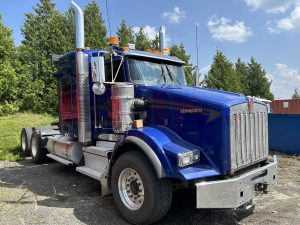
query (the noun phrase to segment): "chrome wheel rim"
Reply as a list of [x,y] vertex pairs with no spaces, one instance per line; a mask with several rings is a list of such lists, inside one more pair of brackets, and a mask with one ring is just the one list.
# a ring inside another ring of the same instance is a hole
[[32,156],[35,157],[37,153],[36,140],[34,136],[31,141],[31,148]]
[[137,210],[142,206],[144,199],[144,188],[142,180],[139,174],[134,170],[130,168],[125,168],[120,174],[118,181],[118,188],[120,197],[122,201],[127,208],[131,210]]
[[21,145],[22,151],[26,151],[26,135],[23,133],[21,137]]

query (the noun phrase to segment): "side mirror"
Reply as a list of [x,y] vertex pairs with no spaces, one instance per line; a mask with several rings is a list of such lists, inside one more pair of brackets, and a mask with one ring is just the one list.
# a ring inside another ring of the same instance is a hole
[[104,56],[98,56],[96,57],[92,57],[91,62],[92,82],[105,82],[105,60]]
[[91,69],[93,86],[92,88],[95,95],[100,95],[104,94],[105,90],[105,85],[102,83],[105,82],[105,60],[104,56],[98,56],[96,57],[92,57],[91,60]]

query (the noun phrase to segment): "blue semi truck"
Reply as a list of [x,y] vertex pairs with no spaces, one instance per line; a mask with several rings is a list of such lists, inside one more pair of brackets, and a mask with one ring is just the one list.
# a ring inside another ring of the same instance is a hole
[[253,205],[252,200],[257,193],[265,193],[277,180],[277,163],[276,156],[270,157],[268,149],[268,114],[266,105],[252,98],[239,94],[187,85],[184,70],[184,62],[176,57],[169,56],[165,46],[164,29],[160,29],[160,52],[151,50],[145,51],[136,51],[132,45],[125,47],[118,46],[117,39],[111,38],[107,50],[87,50],[84,45],[84,24],[82,11],[76,3],[72,2],[76,20],[76,50],[57,58],[59,86],[58,90],[59,102],[59,123],[46,127],[23,128],[21,134],[21,144],[23,152],[29,152],[34,163],[43,163],[47,157],[67,165],[74,165],[77,171],[100,181],[102,196],[112,194],[117,208],[125,219],[134,224],[150,224],[159,220],[168,212],[172,199],[173,189],[188,188],[196,192],[196,208],[235,208],[244,207],[249,208]]

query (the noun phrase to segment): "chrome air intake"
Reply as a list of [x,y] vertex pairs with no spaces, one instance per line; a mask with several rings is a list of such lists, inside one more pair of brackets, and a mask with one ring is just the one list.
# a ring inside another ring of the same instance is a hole
[[113,131],[117,133],[122,133],[132,128],[132,126],[134,118],[134,113],[132,109],[134,102],[134,88],[132,84],[131,84],[119,83],[121,84],[116,84],[112,86],[111,91],[112,89],[112,121]]
[[70,2],[75,13],[76,33],[76,74],[77,112],[78,134],[78,141],[82,143],[91,141],[91,127],[90,106],[89,80],[88,56],[83,52],[84,46],[84,18],[83,13],[80,7],[73,1]]

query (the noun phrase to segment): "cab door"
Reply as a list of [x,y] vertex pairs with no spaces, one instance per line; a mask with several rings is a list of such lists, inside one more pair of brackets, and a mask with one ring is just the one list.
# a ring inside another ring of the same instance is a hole
[[[113,132],[112,127],[112,108],[111,91],[111,87],[113,83],[108,81],[112,81],[111,62],[110,60],[107,60],[105,64],[105,73],[106,79],[105,77],[106,82],[104,84],[106,89],[104,94],[100,96],[99,97],[98,103],[99,117],[99,125],[100,123],[102,129],[102,133],[111,133]],[[123,62],[118,72],[115,82],[123,82],[125,81],[124,72],[125,67]],[[115,59],[113,62],[113,76],[115,77],[121,62],[121,59]]]

